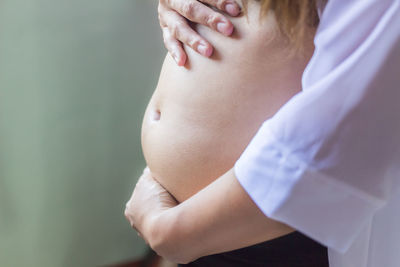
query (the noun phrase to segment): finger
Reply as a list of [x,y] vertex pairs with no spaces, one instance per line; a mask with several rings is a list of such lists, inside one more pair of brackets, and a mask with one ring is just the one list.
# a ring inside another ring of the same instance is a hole
[[[191,47],[191,48],[204,56],[208,57],[212,55],[213,49],[210,43],[209,43],[203,38],[195,31],[191,28],[187,21],[175,12],[170,12],[174,14],[170,14],[168,17],[168,21],[167,21],[169,33],[164,31],[164,36],[166,36],[165,42],[171,42],[170,46],[174,44],[174,40],[178,40],[187,45]],[[179,47],[183,50],[182,46]]]
[[185,65],[186,61],[186,54],[180,42],[172,36],[168,28],[163,26],[162,31],[163,29],[163,35],[164,45],[171,55],[176,62],[178,66],[182,66]]
[[232,16],[236,16],[240,14],[241,9],[239,5],[234,1],[228,0],[199,0],[199,1],[207,4],[214,7],[218,8],[219,10],[224,11],[230,15]]
[[182,44],[171,35],[166,22],[165,23],[164,15],[169,13],[168,9],[164,7],[164,1],[159,1],[158,12],[158,17],[159,21],[163,34],[163,39],[164,45],[170,54],[176,62],[178,66],[182,66],[185,65],[186,61],[186,54],[182,46]]
[[[201,3],[196,0],[183,0],[179,1],[171,1],[170,4],[172,9],[175,10],[184,17],[193,22],[205,25],[227,36],[231,35],[233,31],[233,26],[231,22],[221,14],[213,10],[205,5]],[[168,21],[166,25],[169,25]]]
[[164,1],[159,1],[158,10],[158,17],[161,28],[169,26],[164,22],[164,14],[171,10],[170,8],[166,7]]

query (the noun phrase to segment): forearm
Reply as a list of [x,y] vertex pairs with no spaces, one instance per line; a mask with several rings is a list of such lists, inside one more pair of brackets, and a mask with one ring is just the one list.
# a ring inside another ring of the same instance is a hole
[[236,249],[272,239],[294,231],[290,227],[266,217],[259,209],[244,190],[237,180],[232,169],[205,188],[187,200],[175,207],[165,211],[153,222],[149,242],[159,254],[175,262],[189,262],[203,256]]

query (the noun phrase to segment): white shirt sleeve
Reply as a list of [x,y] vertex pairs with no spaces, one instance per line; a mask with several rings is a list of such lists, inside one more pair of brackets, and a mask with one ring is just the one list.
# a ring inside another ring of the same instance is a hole
[[384,205],[389,197],[394,168],[399,168],[400,150],[400,0],[330,0],[326,6],[315,39],[315,52],[303,75],[303,91],[295,96],[278,111],[275,116],[265,122],[235,165],[234,169],[238,180],[261,210],[269,217],[285,223],[338,252],[345,252],[356,238],[362,227],[368,223],[378,209]]

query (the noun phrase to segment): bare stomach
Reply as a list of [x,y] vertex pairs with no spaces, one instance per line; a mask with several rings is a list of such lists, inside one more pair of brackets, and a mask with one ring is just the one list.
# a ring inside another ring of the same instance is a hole
[[258,21],[257,17],[249,21],[243,17],[233,20],[237,31],[235,38],[225,38],[202,27],[198,29],[202,35],[214,42],[215,52],[212,59],[203,58],[187,48],[190,63],[184,68],[176,66],[171,57],[167,55],[164,62],[157,87],[146,110],[142,127],[142,146],[146,161],[154,177],[180,202],[186,199],[232,168],[234,164],[264,121],[270,117],[289,99],[301,89],[301,75],[308,59],[307,57],[288,57],[288,48],[284,48],[283,39],[276,35],[271,39],[271,31],[274,21],[255,26]]

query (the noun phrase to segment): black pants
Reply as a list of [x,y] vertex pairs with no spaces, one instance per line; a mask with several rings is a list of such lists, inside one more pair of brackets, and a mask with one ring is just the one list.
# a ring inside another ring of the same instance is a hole
[[197,267],[201,266],[208,267],[267,267],[329,267],[328,259],[327,248],[302,234],[296,231],[278,238],[251,246],[223,253],[202,257],[188,264],[182,264],[177,266]]

